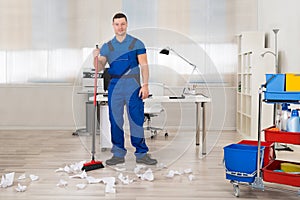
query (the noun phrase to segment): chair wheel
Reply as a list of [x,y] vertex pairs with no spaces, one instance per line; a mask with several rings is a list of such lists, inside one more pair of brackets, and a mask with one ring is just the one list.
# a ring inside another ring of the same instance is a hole
[[166,137],[168,137],[168,133],[166,131],[165,136]]

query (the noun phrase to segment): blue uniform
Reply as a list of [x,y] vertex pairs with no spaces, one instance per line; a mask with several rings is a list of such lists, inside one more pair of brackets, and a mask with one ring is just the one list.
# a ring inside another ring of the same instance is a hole
[[124,132],[123,128],[124,122],[124,105],[126,105],[130,128],[131,143],[136,148],[135,155],[137,158],[141,158],[148,152],[148,148],[145,142],[143,126],[144,120],[144,105],[142,100],[139,96],[139,91],[141,87],[139,79],[140,75],[140,71],[137,56],[141,54],[145,54],[146,50],[144,44],[139,40],[127,34],[125,39],[121,42],[117,41],[116,37],[107,43],[103,44],[100,50],[100,55],[106,57],[110,67],[108,71],[112,78],[109,85],[108,90],[109,117],[111,125],[112,151],[115,157],[124,157],[127,151],[124,145]]

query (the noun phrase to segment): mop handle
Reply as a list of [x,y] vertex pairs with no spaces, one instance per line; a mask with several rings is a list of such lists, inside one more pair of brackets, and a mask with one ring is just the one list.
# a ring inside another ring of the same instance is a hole
[[[98,56],[97,56],[94,58],[95,64],[96,62],[95,67],[95,71],[94,86],[94,102],[93,102],[95,107],[96,107],[96,103],[97,103],[96,99],[97,95],[97,83],[98,69]],[[96,45],[96,49],[98,49],[98,45]]]

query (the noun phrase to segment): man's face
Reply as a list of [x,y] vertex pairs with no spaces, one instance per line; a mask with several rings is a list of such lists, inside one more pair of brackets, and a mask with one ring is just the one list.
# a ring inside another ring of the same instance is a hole
[[116,18],[115,20],[114,18],[113,25],[112,23],[114,31],[116,35],[120,36],[124,36],[126,34],[127,28],[127,20],[126,22],[125,18]]

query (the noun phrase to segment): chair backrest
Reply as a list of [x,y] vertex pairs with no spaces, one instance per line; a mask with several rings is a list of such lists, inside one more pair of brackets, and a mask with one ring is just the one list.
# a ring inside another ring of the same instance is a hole
[[[163,111],[163,107],[161,103],[159,102],[154,102],[156,103],[150,102],[145,102],[144,107],[144,109],[145,113],[152,114],[158,114]],[[164,94],[164,84],[160,83],[149,83],[149,94],[151,94],[153,96],[163,96]]]

